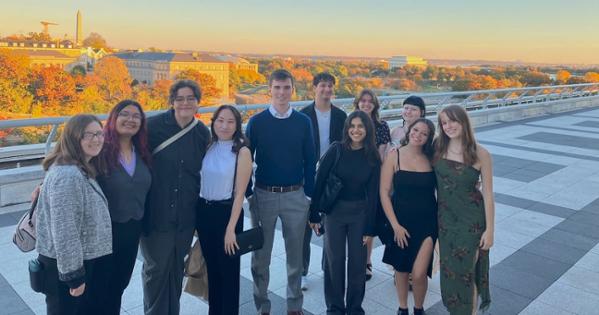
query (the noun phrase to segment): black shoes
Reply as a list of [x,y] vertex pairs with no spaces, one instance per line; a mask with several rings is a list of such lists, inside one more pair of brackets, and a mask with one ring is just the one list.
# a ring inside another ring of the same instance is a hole
[[366,281],[369,281],[372,277],[373,276],[372,271],[372,264],[369,264],[369,262],[366,266]]

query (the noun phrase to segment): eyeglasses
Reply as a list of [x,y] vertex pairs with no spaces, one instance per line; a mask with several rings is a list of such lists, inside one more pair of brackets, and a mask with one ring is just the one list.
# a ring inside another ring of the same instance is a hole
[[99,131],[97,132],[84,132],[83,135],[83,140],[90,141],[96,138],[100,140],[100,139],[104,139],[104,133],[103,131]]
[[130,120],[140,121],[142,120],[142,116],[139,114],[135,114],[137,113],[132,114],[128,112],[124,111],[120,111],[122,112],[119,112],[118,117],[122,118],[126,120],[132,119]]
[[190,96],[188,97],[177,97],[175,98],[175,102],[179,103],[183,103],[187,101],[189,103],[197,103],[197,98],[194,96]]

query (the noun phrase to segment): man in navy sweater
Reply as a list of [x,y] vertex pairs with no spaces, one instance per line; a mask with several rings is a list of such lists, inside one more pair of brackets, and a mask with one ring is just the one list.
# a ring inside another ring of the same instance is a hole
[[302,254],[305,227],[311,195],[314,187],[316,153],[311,122],[307,116],[292,109],[289,103],[294,89],[294,78],[288,71],[280,69],[273,72],[269,78],[269,86],[272,104],[269,108],[252,117],[247,126],[246,131],[257,166],[255,177],[254,194],[249,197],[250,209],[254,223],[260,222],[264,233],[264,245],[262,249],[253,252],[252,257],[251,269],[254,282],[254,301],[258,312],[262,314],[271,314],[271,304],[267,294],[269,279],[269,269],[276,222],[279,217],[282,224],[287,263],[287,305],[288,315],[302,315],[303,295],[301,288],[301,277],[303,269]]

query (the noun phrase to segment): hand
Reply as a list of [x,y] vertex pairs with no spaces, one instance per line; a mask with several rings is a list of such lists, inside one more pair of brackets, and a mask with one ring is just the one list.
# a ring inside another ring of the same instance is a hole
[[317,236],[320,236],[319,229],[320,231],[321,224],[319,223],[310,223],[310,226]]
[[402,249],[408,246],[408,242],[407,240],[410,236],[408,232],[405,228],[398,224],[397,226],[393,226],[394,236],[394,240],[398,245]]
[[32,204],[34,200],[39,196],[41,189],[41,185],[39,185],[35,187],[35,188],[32,192],[30,197],[31,199]]
[[492,231],[486,230],[485,230],[482,235],[481,238],[480,243],[479,245],[482,250],[488,250],[493,246],[494,240],[494,236]]
[[80,296],[84,293],[85,289],[85,283],[83,283],[78,288],[72,289],[72,287],[69,291],[71,296],[75,297],[79,297]]
[[239,250],[239,246],[236,241],[236,235],[234,229],[227,228],[225,235],[224,242],[224,248],[225,252],[229,255],[234,255],[237,249],[238,250]]
[[364,237],[363,235],[363,246],[365,246],[370,240],[371,239],[373,238],[370,236],[365,235]]
[[481,190],[482,186],[482,182],[480,179],[476,182],[475,187],[477,190]]

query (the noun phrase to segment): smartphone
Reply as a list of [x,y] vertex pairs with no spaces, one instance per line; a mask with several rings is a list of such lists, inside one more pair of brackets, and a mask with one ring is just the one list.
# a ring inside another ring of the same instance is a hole
[[319,228],[318,231],[318,236],[322,236],[325,232],[324,224],[321,223]]

